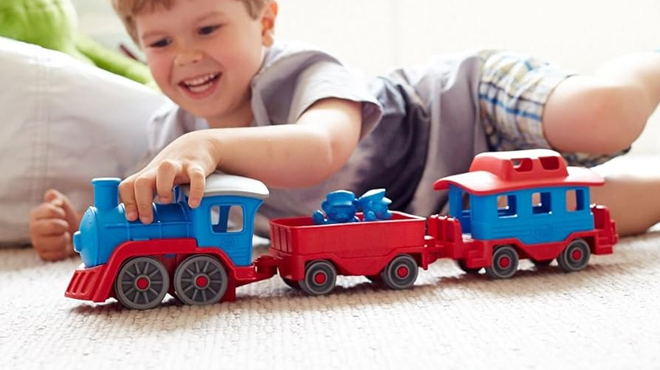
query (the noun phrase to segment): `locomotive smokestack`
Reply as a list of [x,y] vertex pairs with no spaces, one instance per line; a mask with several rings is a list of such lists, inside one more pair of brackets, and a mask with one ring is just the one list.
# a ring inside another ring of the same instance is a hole
[[96,178],[91,181],[94,189],[94,206],[100,211],[110,210],[116,208],[119,202],[118,195],[118,186],[121,180],[117,178]]

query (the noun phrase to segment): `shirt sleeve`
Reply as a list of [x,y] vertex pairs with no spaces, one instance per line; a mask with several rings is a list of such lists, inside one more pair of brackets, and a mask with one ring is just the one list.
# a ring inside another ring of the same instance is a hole
[[189,132],[208,128],[208,124],[205,119],[196,117],[192,114],[182,109],[173,102],[169,101],[160,107],[151,117],[147,128],[148,144],[149,149],[145,160],[150,160],[165,147],[177,138]]
[[293,92],[289,116],[289,121],[294,122],[317,101],[328,98],[334,98],[357,102],[362,104],[362,121],[361,138],[371,131],[376,124],[381,119],[383,109],[375,97],[368,89],[361,75],[336,62],[330,61],[319,61],[308,67],[300,74]]
[[252,105],[256,126],[295,123],[302,114],[317,101],[329,98],[337,98],[362,103],[362,123],[361,138],[369,133],[380,120],[384,111],[373,93],[369,90],[366,78],[359,73],[345,66],[335,58],[326,53],[316,49],[298,44],[274,45],[260,71],[253,81],[252,90]]
[[196,117],[192,114],[182,109],[176,104],[168,100],[151,115],[146,128],[148,149],[140,160],[132,166],[124,173],[124,177],[130,176],[144,168],[160,151],[177,138],[189,132],[208,128],[207,121],[201,118]]

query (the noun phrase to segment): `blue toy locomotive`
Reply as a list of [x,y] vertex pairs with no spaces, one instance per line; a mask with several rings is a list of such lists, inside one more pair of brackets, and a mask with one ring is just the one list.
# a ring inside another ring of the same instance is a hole
[[[257,210],[269,193],[264,184],[256,180],[230,175],[213,175],[208,178],[203,199],[199,207],[192,209],[187,206],[187,185],[176,189],[176,204],[153,204],[154,221],[147,226],[138,221],[126,221],[124,205],[118,203],[118,187],[120,180],[104,178],[93,180],[95,205],[87,210],[82,218],[79,231],[74,234],[74,249],[80,254],[85,268],[77,271],[66,295],[73,298],[102,301],[113,295],[130,308],[145,309],[157,305],[168,292],[174,293],[185,302],[191,304],[210,303],[220,300],[232,283],[238,285],[245,281],[250,282],[263,276],[252,267],[252,243],[254,219]],[[232,275],[238,274],[240,279],[228,279],[228,268]],[[170,288],[170,276],[174,282]]]

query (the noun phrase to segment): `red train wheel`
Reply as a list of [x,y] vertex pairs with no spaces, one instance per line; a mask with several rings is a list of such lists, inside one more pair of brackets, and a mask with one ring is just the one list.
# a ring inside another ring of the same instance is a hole
[[185,260],[177,267],[174,277],[174,286],[177,297],[186,304],[193,305],[199,305],[217,303],[224,295],[228,286],[228,277],[225,269],[221,262],[213,257],[205,255],[193,255]]
[[169,276],[167,271],[161,262],[151,257],[137,257],[128,260],[125,262],[117,275],[115,282],[115,291],[118,300],[127,308],[143,310],[153,308],[160,304],[167,293],[169,288]]
[[517,271],[519,259],[517,252],[513,246],[509,245],[496,247],[493,254],[491,267],[486,267],[486,271],[491,278],[502,279],[511,278]]
[[407,289],[414,285],[418,275],[418,264],[412,256],[406,254],[404,255],[399,255],[392,260],[381,273],[381,277],[386,286],[392,289]]
[[314,261],[306,266],[304,279],[299,282],[300,289],[310,295],[324,295],[329,293],[335,288],[337,273],[335,267],[328,261],[321,260],[319,261]]
[[567,246],[557,258],[559,266],[566,272],[572,272],[584,269],[589,263],[591,252],[588,243],[583,239],[575,239]]

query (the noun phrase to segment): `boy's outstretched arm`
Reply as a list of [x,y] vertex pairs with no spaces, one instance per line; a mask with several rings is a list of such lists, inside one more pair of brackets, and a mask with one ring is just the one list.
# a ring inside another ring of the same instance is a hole
[[332,175],[345,164],[358,142],[361,128],[361,103],[332,98],[318,101],[302,114],[297,123],[262,127],[247,127],[212,129],[191,132],[178,138],[166,147],[142,170],[124,180],[119,187],[120,198],[125,205],[127,220],[134,221],[139,217],[142,222],[149,224],[152,220],[152,202],[155,194],[165,203],[171,201],[171,190],[174,185],[186,183],[190,184],[189,206],[197,207],[201,201],[206,177],[217,169],[225,172],[258,179],[270,187],[291,188],[315,185]]

